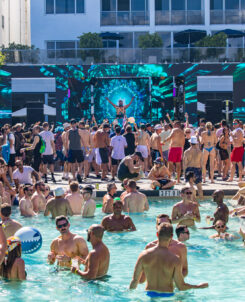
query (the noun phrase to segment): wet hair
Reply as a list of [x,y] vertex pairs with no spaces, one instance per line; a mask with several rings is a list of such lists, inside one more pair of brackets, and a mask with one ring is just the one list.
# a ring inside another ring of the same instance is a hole
[[1,205],[1,214],[5,217],[9,217],[11,214],[11,206],[9,204],[5,203]]
[[114,183],[111,183],[107,184],[107,192],[109,193],[114,186],[116,186],[116,184]]
[[181,233],[185,233],[185,229],[188,227],[185,225],[177,225],[176,230],[175,231],[178,238],[179,238],[179,237]]
[[132,189],[136,189],[137,188],[136,183],[134,180],[129,180],[128,185],[128,187]]
[[18,245],[18,246],[8,253],[7,258],[2,264],[0,267],[0,275],[5,278],[8,278],[11,272],[12,267],[16,259],[21,257],[21,245]]
[[158,238],[164,240],[169,240],[173,235],[173,226],[169,223],[162,223],[158,228]]
[[168,219],[169,223],[173,224],[172,223],[172,221],[170,217],[168,216],[170,215],[164,214],[160,214],[156,217],[156,221],[158,224],[158,220],[162,218],[164,218]]
[[92,225],[89,229],[94,235],[96,237],[100,239],[104,238],[103,237],[104,232],[105,230],[103,226],[99,225]]
[[67,217],[63,215],[59,216],[57,216],[55,220],[56,226],[59,224],[57,223],[63,220],[66,220],[69,224],[69,221]]
[[77,192],[79,187],[79,186],[78,182],[74,181],[72,181],[69,185],[71,192]]
[[192,171],[190,171],[186,173],[186,181],[189,181],[190,179],[195,177],[195,173]]

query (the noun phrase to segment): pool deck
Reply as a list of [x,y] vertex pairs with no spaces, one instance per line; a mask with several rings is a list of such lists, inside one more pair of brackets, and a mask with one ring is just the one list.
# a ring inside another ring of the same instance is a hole
[[[162,191],[156,190],[152,190],[150,187],[150,181],[147,179],[142,179],[136,182],[139,187],[139,191],[147,195],[149,198],[154,197],[164,198],[173,197],[179,197],[179,191],[186,183],[182,180],[182,185],[176,185],[173,190],[166,190]],[[211,184],[209,180],[204,184],[203,183],[203,188],[204,196],[211,196],[215,190],[223,190],[226,196],[231,196],[235,195],[238,189],[237,180],[232,182],[227,182],[221,181],[219,177],[218,179],[216,179],[214,184]],[[104,182],[96,178],[92,173],[90,178],[89,178],[80,185],[83,187],[87,185],[93,185],[94,187],[99,183],[99,190],[94,190],[94,197],[101,198],[106,194],[107,190],[107,183],[109,182]],[[48,183],[53,191],[56,187],[63,186],[64,188],[68,188],[68,181],[62,179],[62,173],[56,172],[55,177],[58,182],[54,185],[50,179],[50,175],[48,178]],[[117,195],[120,195],[122,192],[121,182],[116,181],[116,186],[117,184],[118,191]]]

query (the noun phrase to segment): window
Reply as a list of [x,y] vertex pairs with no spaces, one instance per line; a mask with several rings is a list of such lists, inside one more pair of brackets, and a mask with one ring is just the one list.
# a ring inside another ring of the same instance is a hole
[[172,10],[185,10],[185,0],[172,0]]
[[102,0],[102,11],[116,11],[116,0]]
[[76,50],[78,45],[77,41],[47,41],[47,50],[48,58],[74,58],[76,55]]
[[118,11],[129,11],[130,9],[130,0],[118,0]]
[[213,10],[222,10],[223,8],[223,0],[210,0],[210,9]]
[[201,0],[187,0],[187,10],[201,10]]
[[134,11],[145,11],[146,7],[145,6],[145,0],[131,0],[131,10]]
[[4,29],[5,24],[4,20],[4,16],[2,14],[2,28]]
[[46,14],[65,14],[84,13],[85,11],[84,5],[85,7],[84,1],[86,0],[46,0]]
[[169,0],[155,0],[155,10],[158,11],[169,10]]
[[120,33],[120,34],[123,38],[124,39],[120,40],[119,44],[120,46],[120,48],[132,48],[133,46],[133,34],[132,32],[130,33]]
[[225,8],[228,9],[239,9],[239,0],[226,0],[225,3]]
[[241,8],[244,9],[245,9],[245,0],[241,0]]
[[46,14],[54,14],[54,0],[46,0]]

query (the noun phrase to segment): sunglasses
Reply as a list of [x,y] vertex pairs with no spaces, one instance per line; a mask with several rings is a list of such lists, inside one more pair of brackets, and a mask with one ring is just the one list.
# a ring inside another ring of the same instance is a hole
[[192,192],[185,192],[186,195],[192,195]]
[[221,228],[224,228],[225,226],[226,225],[222,225],[218,226],[214,226],[219,229]]
[[192,132],[185,132],[186,134],[190,134]]
[[57,225],[57,228],[60,229],[64,227],[67,227],[68,226],[68,222],[65,223],[60,225]]

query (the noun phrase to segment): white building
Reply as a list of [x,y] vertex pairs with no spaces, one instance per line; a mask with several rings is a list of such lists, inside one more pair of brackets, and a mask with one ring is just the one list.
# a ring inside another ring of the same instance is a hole
[[[60,49],[72,49],[78,47],[78,36],[83,33],[92,32],[112,32],[119,33],[123,38],[118,44],[114,41],[104,41],[104,46],[112,48],[118,46],[121,48],[132,48],[137,47],[139,35],[148,32],[152,33],[157,32],[162,36],[165,48],[174,44],[173,33],[187,29],[200,29],[205,30],[209,33],[215,32],[227,28],[239,30],[245,30],[245,0],[31,0],[31,43],[41,49],[57,50]],[[235,40],[235,46],[242,46],[244,41],[240,38]]]
[[26,45],[30,45],[30,0],[0,0],[0,46],[4,45],[6,47],[11,43]]

